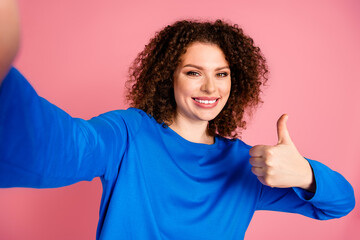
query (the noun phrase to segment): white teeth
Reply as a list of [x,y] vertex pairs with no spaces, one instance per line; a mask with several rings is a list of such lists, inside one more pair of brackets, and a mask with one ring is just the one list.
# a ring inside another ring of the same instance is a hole
[[204,104],[212,104],[216,102],[216,100],[200,100],[195,98],[194,100],[197,102]]

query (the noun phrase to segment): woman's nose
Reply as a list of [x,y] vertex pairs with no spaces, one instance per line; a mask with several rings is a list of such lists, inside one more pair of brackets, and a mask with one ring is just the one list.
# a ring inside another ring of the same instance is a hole
[[209,76],[206,76],[204,79],[203,83],[201,87],[201,90],[208,93],[212,93],[212,92],[216,91],[215,79]]

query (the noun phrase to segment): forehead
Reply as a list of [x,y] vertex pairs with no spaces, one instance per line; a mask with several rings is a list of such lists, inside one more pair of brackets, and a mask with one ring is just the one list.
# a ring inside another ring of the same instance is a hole
[[225,56],[223,52],[220,47],[219,48],[216,44],[208,43],[195,42],[195,43],[190,44],[187,48],[185,53],[181,56],[181,65],[183,66],[189,64],[194,64],[206,67],[219,67],[219,65],[224,66],[228,66],[228,62],[226,61]]

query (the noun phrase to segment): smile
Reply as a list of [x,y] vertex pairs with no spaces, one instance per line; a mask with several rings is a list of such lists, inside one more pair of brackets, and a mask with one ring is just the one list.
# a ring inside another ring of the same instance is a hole
[[205,98],[203,97],[199,98],[193,98],[194,104],[201,108],[207,108],[205,109],[214,108],[218,103],[220,98]]

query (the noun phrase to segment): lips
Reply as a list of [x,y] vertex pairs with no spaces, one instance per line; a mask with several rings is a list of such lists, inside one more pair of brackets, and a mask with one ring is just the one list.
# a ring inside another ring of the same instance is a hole
[[196,97],[192,98],[197,106],[208,108],[215,107],[217,105],[219,98],[211,97]]

